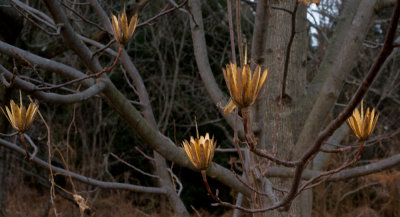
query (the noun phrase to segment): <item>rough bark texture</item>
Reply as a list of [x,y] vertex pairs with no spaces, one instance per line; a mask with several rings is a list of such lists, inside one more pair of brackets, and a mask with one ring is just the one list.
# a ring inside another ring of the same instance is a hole
[[[267,148],[271,149],[276,133],[278,133],[276,138],[277,150],[277,156],[282,159],[292,159],[295,141],[304,115],[303,111],[297,101],[301,97],[305,95],[306,73],[306,57],[307,41],[306,18],[306,7],[303,5],[299,5],[296,21],[296,33],[291,51],[288,74],[286,85],[286,94],[288,95],[283,97],[278,119],[276,117],[278,109],[282,83],[286,50],[291,32],[291,15],[281,10],[271,10],[271,14],[269,15],[268,30],[265,52],[265,65],[269,71],[269,75],[267,83],[259,100],[260,104],[258,111],[258,116],[264,116],[264,127],[263,127],[260,140],[261,144],[265,143]],[[265,216],[311,216],[312,200],[311,192],[306,192],[302,194],[293,202],[289,212],[283,213],[276,211],[269,213],[265,213]],[[294,6],[294,2],[282,1],[270,1],[270,4],[276,6],[293,10]],[[282,188],[288,188],[291,180],[287,179],[272,179],[273,184]]]
[[[254,70],[256,64],[263,66],[265,66],[265,57],[264,53],[266,44],[266,40],[268,28],[268,5],[266,1],[258,1],[256,10],[255,21],[253,32],[253,36],[251,44],[251,63],[256,63],[251,66]],[[257,124],[261,129],[263,126],[263,122],[264,112],[257,112],[262,108],[261,104],[261,100],[257,100],[254,106],[251,111],[252,115],[252,122]],[[264,141],[260,139],[258,144],[260,148],[265,148],[265,141]],[[260,138],[260,131],[255,133],[255,135]],[[258,120],[261,120],[261,123],[258,123]],[[261,136],[262,139],[265,137]]]

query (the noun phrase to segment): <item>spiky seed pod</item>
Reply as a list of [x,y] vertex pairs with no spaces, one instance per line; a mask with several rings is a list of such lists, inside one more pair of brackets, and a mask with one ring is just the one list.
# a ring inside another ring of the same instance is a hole
[[256,100],[259,96],[264,85],[267,79],[268,74],[268,70],[266,68],[261,75],[261,66],[257,65],[252,75],[250,67],[247,63],[243,67],[239,67],[235,64],[231,63],[226,65],[226,69],[223,68],[223,72],[225,80],[229,90],[231,98],[230,101],[224,110],[224,113],[228,114],[237,106],[241,108],[246,108],[252,105]]
[[124,8],[123,14],[118,15],[118,19],[115,15],[111,14],[113,31],[114,36],[117,42],[121,44],[125,44],[129,42],[129,41],[132,37],[136,27],[138,20],[138,14],[133,15],[128,26],[127,16]]
[[10,102],[10,110],[6,105],[6,112],[1,108],[2,111],[14,129],[20,132],[21,133],[23,133],[30,129],[36,114],[37,114],[38,108],[39,106],[36,104],[31,102],[28,107],[28,109],[25,108],[22,103],[22,98],[20,95],[20,106],[16,105],[12,99]]
[[364,115],[363,103],[361,103],[361,114],[357,108],[354,110],[352,116],[349,117],[346,121],[346,122],[349,127],[360,141],[365,141],[372,133],[376,125],[377,121],[379,117],[379,114],[375,114],[375,108],[373,108],[371,112],[369,107],[366,111]]
[[182,144],[186,154],[193,165],[196,169],[201,170],[205,170],[209,167],[211,163],[213,158],[216,145],[216,141],[214,141],[214,137],[210,138],[208,133],[206,133],[205,137],[202,136],[199,138],[190,137],[190,141],[184,140]]

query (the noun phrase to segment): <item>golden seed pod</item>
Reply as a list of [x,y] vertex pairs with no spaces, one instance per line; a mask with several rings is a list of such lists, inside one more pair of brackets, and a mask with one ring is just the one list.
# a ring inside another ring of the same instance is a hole
[[124,8],[123,13],[117,17],[111,13],[113,31],[116,41],[120,43],[121,44],[125,44],[129,42],[129,41],[132,37],[136,27],[138,20],[138,14],[133,15],[128,26],[127,16]]
[[211,164],[216,146],[216,141],[214,141],[214,137],[210,138],[208,132],[204,137],[202,136],[199,138],[190,137],[190,141],[185,140],[181,143],[189,159],[196,169],[201,170],[206,170],[210,165]]
[[320,0],[298,0],[298,2],[300,2],[306,5],[314,3],[318,6],[319,6],[320,2]]
[[26,109],[24,105],[23,107],[21,94],[20,92],[20,106],[16,105],[12,99],[10,102],[10,110],[6,105],[6,112],[1,108],[2,111],[14,129],[20,132],[21,133],[23,133],[30,129],[36,114],[37,114],[38,108],[39,106],[36,104],[31,102],[28,107],[28,109]]
[[243,68],[236,65],[236,64],[231,63],[226,65],[226,69],[223,69],[224,78],[230,92],[231,100],[225,108],[223,113],[229,114],[237,105],[241,108],[246,108],[252,105],[256,100],[259,96],[264,85],[267,79],[268,74],[268,70],[266,68],[261,75],[261,66],[257,65],[252,76],[250,66],[246,63]]
[[373,108],[371,112],[369,107],[366,111],[364,115],[363,103],[362,101],[361,106],[361,114],[357,108],[354,110],[352,116],[349,117],[346,121],[346,122],[349,127],[360,141],[365,141],[372,133],[378,120],[379,114],[375,114],[375,108]]

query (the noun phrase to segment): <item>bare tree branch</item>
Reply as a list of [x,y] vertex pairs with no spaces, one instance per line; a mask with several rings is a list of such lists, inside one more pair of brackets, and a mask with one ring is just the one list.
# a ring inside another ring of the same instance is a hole
[[[352,178],[355,178],[375,173],[381,172],[385,170],[391,169],[396,166],[400,163],[400,153],[395,155],[384,159],[377,162],[361,166],[351,168],[347,169],[335,174],[328,179],[328,181],[340,181]],[[295,170],[291,168],[279,167],[272,167],[268,169],[267,176],[272,177],[284,177],[288,178],[293,177]],[[307,170],[307,169],[303,171],[302,178],[303,179],[307,180],[315,176],[317,176],[322,172],[314,170]]]
[[[105,82],[100,81],[83,91],[78,93],[70,94],[65,95],[47,92],[39,91],[35,91],[39,88],[31,83],[23,80],[17,76],[14,80],[13,84],[17,85],[20,89],[26,92],[32,94],[36,98],[40,100],[53,103],[66,104],[71,104],[85,100],[95,95],[100,93],[106,86]],[[13,79],[13,74],[6,69],[0,64],[0,73],[4,75],[6,79]]]
[[[77,78],[82,78],[87,75],[79,71],[74,68],[58,62],[41,57],[21,49],[14,46],[8,44],[0,40],[0,52],[14,58],[19,59],[22,57],[28,61],[36,64],[41,67],[41,68],[51,72],[58,73],[68,78],[76,79]],[[81,82],[84,86],[89,87],[95,83],[95,79],[88,79]]]
[[[189,160],[185,155],[183,150],[176,147],[176,145],[167,137],[166,137],[149,126],[147,121],[143,119],[139,111],[129,104],[127,100],[117,89],[114,85],[110,84],[102,91],[105,95],[104,98],[107,102],[132,128],[140,136],[154,149],[161,154],[167,159],[185,167],[195,170]],[[77,78],[86,76],[85,74],[69,66],[47,59],[38,56],[0,41],[0,52],[12,57],[18,58],[14,51],[33,63],[37,64],[44,69],[72,78]],[[211,177],[216,179],[230,187],[247,195],[251,192],[241,183],[235,179],[234,175],[227,169],[217,164],[213,164],[213,167],[208,170],[208,175]],[[93,85],[94,81],[93,79],[90,79],[82,81],[83,86],[88,86]],[[121,57],[123,59],[124,52]]]
[[[143,193],[163,194],[167,193],[165,189],[154,187],[148,187],[129,184],[123,183],[110,182],[106,182],[87,177],[55,166],[51,166],[52,170],[57,173],[66,176],[70,176],[74,179],[83,183],[100,187],[106,189],[115,189],[126,190]],[[0,145],[5,147],[21,155],[25,155],[25,151],[21,148],[14,144],[0,138]],[[49,168],[49,163],[42,160],[35,156],[32,160],[33,163],[45,168]]]

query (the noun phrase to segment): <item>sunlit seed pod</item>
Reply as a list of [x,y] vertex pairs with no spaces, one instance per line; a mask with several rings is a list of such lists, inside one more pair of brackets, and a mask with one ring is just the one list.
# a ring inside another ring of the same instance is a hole
[[361,112],[360,112],[357,107],[353,112],[352,116],[349,117],[346,121],[347,124],[352,131],[355,135],[360,141],[365,141],[372,133],[376,125],[377,121],[379,117],[379,114],[375,114],[375,109],[374,107],[371,111],[369,107],[364,114],[363,103],[361,103]]
[[190,137],[190,141],[184,140],[182,143],[184,150],[190,161],[196,169],[201,170],[206,170],[210,165],[211,164],[216,146],[216,141],[214,141],[214,137],[210,138],[208,133],[207,132],[205,136],[206,137],[202,136],[199,138]]
[[118,19],[115,15],[111,14],[111,16],[113,31],[114,37],[117,42],[121,44],[127,44],[132,37],[137,25],[138,19],[138,14],[133,15],[128,25],[127,16],[124,8],[123,14],[118,15]]
[[246,108],[252,105],[256,101],[260,94],[263,87],[266,82],[268,74],[268,70],[266,69],[261,73],[261,67],[257,65],[253,74],[251,71],[250,67],[247,63],[243,67],[239,67],[235,64],[231,63],[227,65],[225,70],[223,67],[223,74],[231,96],[230,101],[224,110],[224,113],[230,113],[237,106],[241,108]]
[[33,122],[38,110],[39,106],[35,103],[31,102],[28,107],[28,110],[22,103],[22,97],[20,92],[20,106],[16,105],[13,100],[10,100],[10,108],[6,107],[5,106],[6,111],[4,111],[2,107],[1,109],[2,111],[12,126],[15,130],[21,133],[23,133],[29,130],[32,125]]

